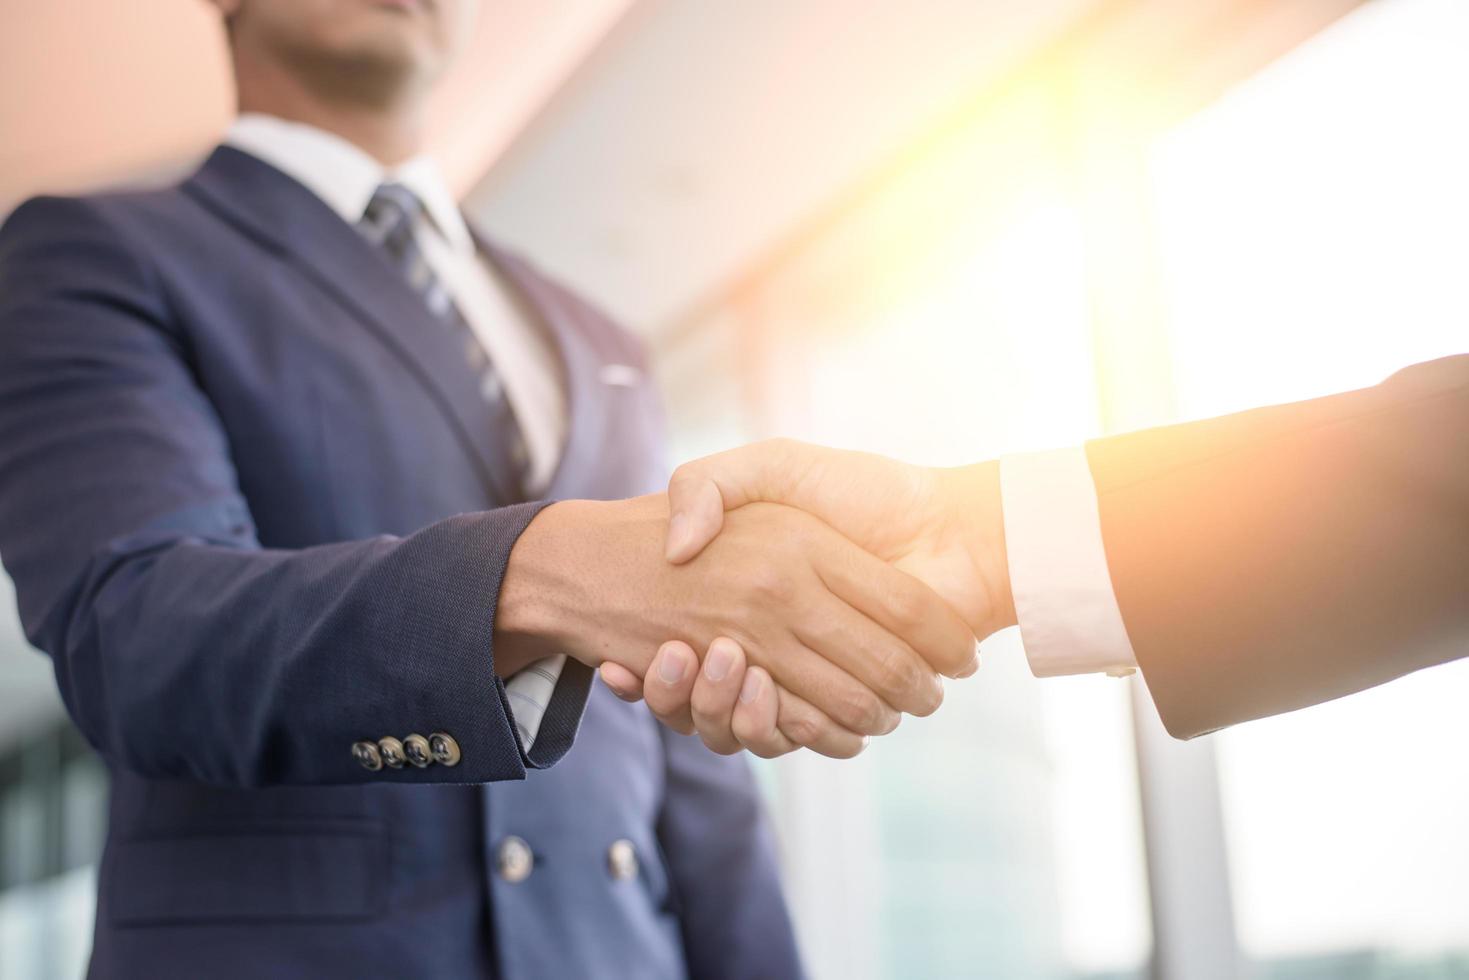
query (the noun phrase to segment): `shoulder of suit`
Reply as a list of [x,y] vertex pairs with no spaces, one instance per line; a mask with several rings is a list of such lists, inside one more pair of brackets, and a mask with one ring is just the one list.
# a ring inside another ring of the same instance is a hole
[[187,202],[180,182],[165,186],[118,188],[80,195],[39,195],[23,201],[0,223],[0,244],[40,235],[46,238],[109,237],[128,238],[134,229],[148,233],[153,241]]
[[12,310],[22,308],[32,297],[75,291],[82,282],[137,309],[149,311],[160,323],[167,319],[166,269],[172,265],[164,256],[199,254],[197,211],[178,185],[163,188],[117,189],[84,195],[31,197],[14,209],[0,226],[0,289]]

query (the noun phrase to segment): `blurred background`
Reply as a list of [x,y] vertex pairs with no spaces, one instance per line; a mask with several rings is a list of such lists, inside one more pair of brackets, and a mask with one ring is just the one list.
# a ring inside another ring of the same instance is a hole
[[[475,48],[437,106],[436,147],[473,216],[646,336],[666,388],[677,460],[777,433],[945,465],[1372,383],[1408,363],[1469,348],[1469,7],[1463,0],[699,0],[487,0]],[[946,707],[844,765],[804,756],[762,765],[805,953],[816,980],[922,977],[1413,980],[1469,979],[1469,660],[1417,675],[1361,696],[1185,744],[1166,738],[1139,679],[1032,680],[1014,635],[989,641],[980,675],[950,687]],[[0,5],[0,216],[29,194],[169,179],[187,170],[222,133],[233,105],[218,24],[199,0],[54,0]],[[79,978],[90,943],[92,872],[104,823],[106,771],[64,720],[45,659],[27,647],[0,576],[0,978]]]

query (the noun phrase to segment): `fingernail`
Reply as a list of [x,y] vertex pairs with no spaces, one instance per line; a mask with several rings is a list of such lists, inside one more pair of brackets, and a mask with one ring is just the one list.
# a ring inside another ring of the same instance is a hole
[[977,672],[980,665],[980,661],[977,652],[966,665],[953,676],[960,679],[970,677]]
[[681,512],[674,513],[670,520],[666,542],[665,557],[671,561],[676,559],[687,546],[691,532],[687,515]]
[[749,671],[744,679],[739,696],[740,703],[748,703],[754,700],[759,694],[761,683],[759,675],[756,671]]
[[706,656],[704,666],[704,672],[709,681],[720,682],[728,675],[733,663],[734,655],[727,645],[720,643],[715,643],[710,648]]
[[663,682],[670,685],[677,684],[685,674],[686,666],[683,655],[679,652],[671,650],[659,655],[658,674]]

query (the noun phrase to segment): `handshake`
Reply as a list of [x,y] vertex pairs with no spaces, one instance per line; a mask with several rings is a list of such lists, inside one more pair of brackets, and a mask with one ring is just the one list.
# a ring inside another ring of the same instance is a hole
[[568,501],[549,506],[533,521],[512,551],[496,620],[496,665],[502,676],[555,651],[598,669],[610,689],[625,700],[645,699],[657,718],[683,733],[697,732],[713,751],[774,757],[804,747],[837,759],[857,755],[870,737],[896,729],[902,713],[930,715],[943,701],[942,676],[965,678],[978,670],[977,640],[1016,622],[1007,573],[998,463],[946,470],[915,467],[877,456],[774,439],[689,463],[675,471],[667,493],[618,502]]

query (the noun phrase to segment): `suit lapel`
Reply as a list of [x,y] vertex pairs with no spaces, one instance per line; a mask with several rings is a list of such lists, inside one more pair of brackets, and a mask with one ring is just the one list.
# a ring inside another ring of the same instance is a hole
[[368,242],[307,188],[268,164],[231,147],[219,147],[183,189],[268,250],[290,256],[303,272],[391,350],[437,403],[497,501],[506,504],[524,499],[503,454],[506,449],[494,440],[478,389],[479,380],[467,365],[459,339],[439,325],[383,253]]

